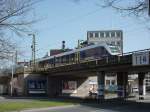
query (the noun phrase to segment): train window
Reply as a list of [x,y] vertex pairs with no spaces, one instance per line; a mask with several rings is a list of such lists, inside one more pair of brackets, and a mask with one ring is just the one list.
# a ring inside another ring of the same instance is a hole
[[66,57],[66,62],[68,63],[69,62],[69,58],[70,58],[68,54]]
[[56,58],[56,63],[59,63],[59,58],[60,57]]
[[50,64],[53,64],[53,59],[50,59]]
[[116,46],[110,46],[110,48],[111,52],[116,53],[116,52],[119,53],[119,48]]
[[80,51],[80,56],[81,58],[85,58],[86,56],[86,54],[83,50],[81,53]]

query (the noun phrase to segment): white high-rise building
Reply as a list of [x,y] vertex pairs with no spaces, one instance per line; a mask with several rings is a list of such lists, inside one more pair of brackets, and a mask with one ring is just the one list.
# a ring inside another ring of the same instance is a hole
[[[123,31],[121,30],[105,30],[101,31],[88,31],[87,34],[87,41],[88,45],[92,44],[105,43],[108,45],[118,46],[120,49],[121,53],[123,53]],[[116,80],[117,78],[115,74],[106,73],[105,80],[105,89],[108,90],[109,90],[109,88],[117,86],[117,80]]]
[[102,31],[88,31],[87,34],[87,40],[88,44],[94,44],[101,43],[105,43],[109,45],[114,45],[119,47],[122,53],[123,53],[123,31],[121,30],[104,30]]

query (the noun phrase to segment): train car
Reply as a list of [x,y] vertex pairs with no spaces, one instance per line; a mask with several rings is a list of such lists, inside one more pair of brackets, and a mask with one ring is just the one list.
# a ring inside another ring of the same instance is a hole
[[101,44],[92,45],[82,48],[78,49],[74,49],[74,50],[62,53],[52,56],[44,58],[42,58],[38,60],[37,61],[38,65],[41,67],[47,67],[45,66],[52,67],[58,65],[70,63],[75,63],[80,61],[81,62],[86,60],[97,59],[102,59],[106,57],[106,56],[117,55],[121,54],[121,51],[118,46],[106,45],[108,44],[103,43]]

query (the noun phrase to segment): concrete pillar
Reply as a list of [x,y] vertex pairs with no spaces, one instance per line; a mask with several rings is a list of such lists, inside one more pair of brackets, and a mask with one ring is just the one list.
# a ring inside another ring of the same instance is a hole
[[144,99],[144,95],[146,94],[146,90],[145,87],[146,89],[144,81],[145,75],[145,73],[138,73],[138,79],[139,93],[139,98],[140,100]]
[[48,76],[48,77],[47,81],[48,79],[47,87],[48,85],[47,89],[47,93],[49,97],[57,97],[61,95],[62,93],[61,94],[62,88],[62,82],[61,78]]
[[126,98],[128,94],[127,93],[128,77],[128,76],[127,72],[118,72],[117,75],[117,86],[118,88],[117,93],[119,98]]
[[105,99],[105,72],[103,71],[101,72],[97,72],[98,78],[98,99],[102,99],[101,100]]

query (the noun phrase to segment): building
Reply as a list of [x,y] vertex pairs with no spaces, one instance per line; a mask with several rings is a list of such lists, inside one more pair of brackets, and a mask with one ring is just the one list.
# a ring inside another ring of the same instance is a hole
[[149,92],[150,92],[150,72],[146,74],[145,79],[146,91]]
[[56,55],[61,53],[71,51],[73,49],[66,48],[65,41],[62,41],[62,48],[60,49],[51,49],[50,52],[50,56]]
[[51,49],[50,52],[50,56],[56,55],[64,52],[71,51],[73,49]]
[[[87,43],[88,45],[101,43],[105,43],[109,45],[116,46],[118,46],[122,54],[123,52],[123,31],[121,30],[100,30],[98,31],[88,31],[87,34]],[[108,73],[105,78],[105,89],[109,91],[109,90],[111,91],[115,91],[115,86],[116,87],[115,85],[117,85],[117,80],[115,79],[117,79],[116,75],[112,74],[112,75]],[[113,87],[114,89],[112,89]]]
[[106,44],[111,45],[118,46],[122,52],[123,54],[123,31],[121,30],[105,30],[101,31],[88,31],[87,34],[87,43],[90,44],[104,43],[108,43]]

